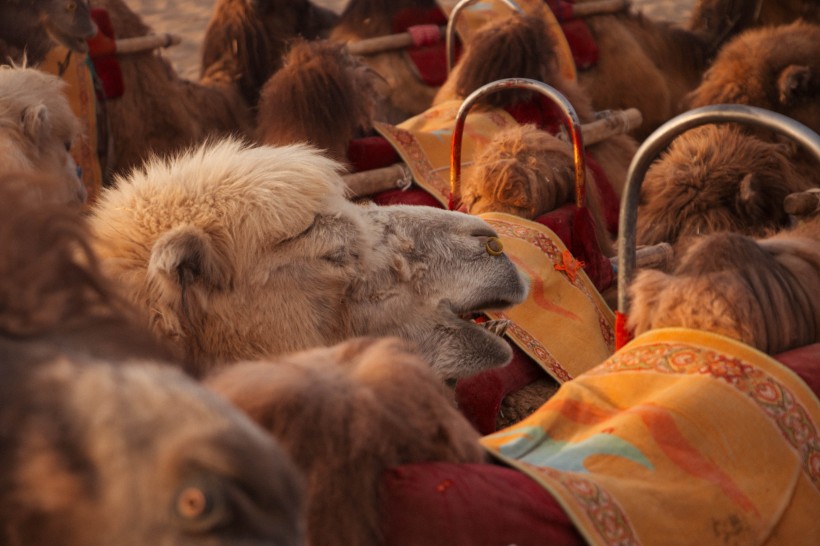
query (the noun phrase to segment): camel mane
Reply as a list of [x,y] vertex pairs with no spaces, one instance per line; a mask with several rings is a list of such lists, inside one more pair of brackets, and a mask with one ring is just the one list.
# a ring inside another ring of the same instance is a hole
[[261,93],[257,126],[257,137],[262,143],[277,145],[299,142],[306,142],[326,151],[336,160],[345,161],[349,142],[360,131],[371,129],[376,105],[375,75],[362,61],[348,54],[343,44],[323,40],[313,41],[297,40],[286,55],[282,68],[267,81]]

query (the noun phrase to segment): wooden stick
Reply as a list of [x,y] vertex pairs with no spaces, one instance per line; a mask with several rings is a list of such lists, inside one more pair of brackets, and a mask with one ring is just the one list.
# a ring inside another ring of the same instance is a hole
[[787,196],[784,201],[784,208],[786,213],[797,216],[811,216],[820,212],[820,189],[812,189],[805,191],[791,194]]
[[400,162],[387,167],[369,170],[345,175],[342,177],[348,187],[351,191],[354,197],[372,195],[384,191],[399,188],[405,189],[411,185],[413,178],[409,169],[405,164]]
[[168,33],[163,33],[159,34],[153,34],[137,37],[120,39],[116,40],[116,54],[130,54],[143,52],[161,48],[166,48],[178,44],[182,41],[180,36]]
[[[664,242],[654,245],[641,246],[636,249],[636,268],[654,268],[652,269],[664,268],[671,262],[674,256],[673,247],[668,243]],[[617,267],[618,256],[610,258],[613,269]]]
[[[400,33],[365,39],[359,41],[347,43],[347,48],[350,53],[363,56],[376,54],[397,49],[402,49],[407,47],[413,45],[413,39],[410,33]],[[447,27],[439,26],[440,37],[444,37]]]
[[596,15],[616,13],[628,9],[630,2],[629,0],[594,0],[594,1],[575,3],[572,5],[574,17],[584,17]]
[[[611,110],[596,112],[596,121],[587,123],[582,125],[581,129],[583,140],[585,146],[591,145],[602,141],[612,136],[628,132],[637,127],[642,123],[642,114],[637,108],[630,108],[625,110]],[[569,140],[565,130],[557,135],[563,140]]]

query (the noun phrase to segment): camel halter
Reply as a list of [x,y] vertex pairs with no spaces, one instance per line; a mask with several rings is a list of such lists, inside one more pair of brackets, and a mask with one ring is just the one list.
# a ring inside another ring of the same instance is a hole
[[454,210],[458,208],[461,197],[460,193],[461,171],[461,147],[466,117],[473,105],[481,98],[491,93],[501,90],[515,88],[522,88],[538,92],[549,98],[559,106],[565,117],[565,123],[569,131],[572,145],[575,175],[576,205],[580,208],[584,206],[586,189],[585,175],[586,171],[583,141],[580,121],[572,105],[559,91],[545,83],[535,80],[523,78],[508,78],[495,81],[478,88],[463,101],[457,113],[451,141],[450,168],[450,187],[449,210]]
[[626,323],[630,302],[626,291],[633,279],[636,266],[636,235],[637,211],[641,185],[648,168],[658,155],[678,136],[688,130],[706,124],[721,122],[733,122],[762,127],[777,131],[791,137],[809,151],[820,161],[820,135],[797,121],[781,114],[757,107],[733,104],[718,104],[698,108],[683,113],[665,123],[646,138],[637,151],[629,167],[621,201],[618,241],[618,287],[616,321],[616,350],[621,348],[629,339]]

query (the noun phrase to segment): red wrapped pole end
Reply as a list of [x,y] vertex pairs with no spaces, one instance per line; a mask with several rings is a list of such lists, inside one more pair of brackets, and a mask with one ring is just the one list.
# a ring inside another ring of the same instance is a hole
[[615,351],[619,350],[630,341],[632,340],[634,336],[627,326],[627,316],[619,311],[615,311]]

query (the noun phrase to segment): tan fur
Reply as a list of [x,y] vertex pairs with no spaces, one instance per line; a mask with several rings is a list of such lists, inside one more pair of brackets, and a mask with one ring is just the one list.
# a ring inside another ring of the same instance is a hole
[[[213,136],[232,133],[249,134],[253,121],[250,112],[231,79],[216,68],[200,82],[192,82],[179,77],[166,59],[153,51],[118,57],[125,89],[124,96],[107,102],[106,106],[113,143],[111,170],[115,173],[124,173],[143,162],[151,154],[169,154]],[[121,0],[91,0],[92,6],[108,10],[117,39],[147,35],[152,30]]]
[[302,145],[251,148],[231,140],[208,144],[170,160],[154,160],[101,196],[91,219],[105,269],[149,316],[154,331],[175,344],[179,355],[203,370],[239,359],[259,358],[334,343],[359,335],[399,335],[420,345],[429,361],[443,378],[459,377],[508,362],[512,354],[506,341],[458,316],[491,307],[503,308],[523,300],[528,287],[507,256],[491,256],[485,247],[496,234],[481,218],[427,207],[360,205],[347,201],[339,164]]
[[226,70],[236,82],[244,101],[253,107],[257,104],[262,86],[282,65],[282,58],[291,41],[301,36],[306,39],[316,39],[326,34],[338,18],[333,11],[318,6],[307,0],[218,0],[214,5],[212,15],[205,31],[202,49],[202,75],[206,75],[215,64],[221,64],[220,70]]
[[[469,169],[465,171],[461,189],[462,201],[469,213],[502,212],[532,219],[561,206],[575,201],[575,180],[573,151],[570,144],[530,125],[512,127],[495,135],[476,157]],[[613,255],[612,241],[606,230],[599,193],[592,172],[586,171],[586,185],[587,205],[595,222],[597,239],[602,251],[607,255]]]
[[[456,98],[464,98],[483,85],[504,78],[528,78],[548,84],[568,99],[582,124],[595,120],[591,101],[587,93],[577,85],[562,78],[559,74],[552,43],[548,38],[545,21],[537,16],[514,16],[500,21],[494,21],[486,25],[476,33],[467,46],[464,54],[433,102],[438,103]],[[617,135],[586,148],[598,162],[605,173],[617,196],[621,195],[630,161],[637,149],[637,142],[628,135]],[[529,100],[533,96],[532,92],[520,89],[503,91],[488,95],[483,103],[498,108]]]
[[81,134],[79,122],[74,115],[64,94],[65,85],[59,78],[32,68],[12,66],[0,66],[0,158],[0,175],[18,172],[40,173],[50,181],[62,181],[48,186],[53,192],[52,199],[69,203],[84,203],[88,194],[78,175],[76,164],[69,151],[72,141]]
[[362,60],[349,55],[342,45],[323,40],[296,42],[286,55],[283,66],[266,82],[261,94],[257,119],[257,140],[263,144],[279,145],[304,142],[326,151],[329,156],[339,161],[346,161],[348,145],[357,134],[371,129],[374,117],[376,96],[375,75]]
[[[117,297],[97,267],[79,210],[44,201],[24,182],[0,185],[0,344],[0,512],[0,543],[8,546],[66,544],[89,546],[108,545],[181,544],[193,539],[227,545],[251,538],[269,544],[300,545],[303,532],[300,477],[285,453],[242,414],[166,363],[166,352],[137,320],[138,314]],[[192,487],[200,491],[211,508],[191,517],[180,511],[183,490]]]
[[789,154],[790,146],[764,141],[754,136],[745,134],[736,125],[698,127],[680,135],[649,169],[642,184],[636,229],[637,243],[646,245],[668,242],[677,247],[676,254],[686,245],[688,238],[717,231],[734,231],[756,236],[784,227],[790,221],[782,205],[787,194],[812,188],[815,181],[802,175],[792,167]]
[[[400,49],[377,54],[369,55],[364,59],[383,80],[378,89],[380,100],[378,110],[381,121],[396,124],[422,112],[430,107],[437,88],[425,84],[416,73],[416,69]],[[339,20],[330,33],[329,38],[341,43],[352,42],[393,34],[392,23],[393,16],[403,9],[428,9],[436,6],[435,0],[350,0],[341,14]]]
[[784,231],[765,239],[757,240],[735,233],[720,233],[711,235],[693,243],[671,275],[651,270],[639,272],[629,289],[632,303],[629,315],[629,326],[638,334],[649,329],[671,326],[682,326],[711,331],[733,337],[770,354],[774,354],[820,341],[820,219],[816,218],[792,230]]
[[798,21],[788,25],[750,30],[737,37],[723,47],[697,89],[688,98],[690,108],[713,104],[730,103],[751,105],[781,113],[804,124],[816,132],[820,132],[820,44],[820,25]]
[[283,446],[307,477],[308,489],[308,544],[319,546],[381,544],[380,478],[383,471],[401,464],[430,461],[485,463],[486,456],[478,443],[478,434],[452,405],[444,388],[419,357],[396,339],[356,339],[328,349],[318,349],[284,357],[274,362],[242,363],[206,380],[206,385],[224,396],[272,434]]

